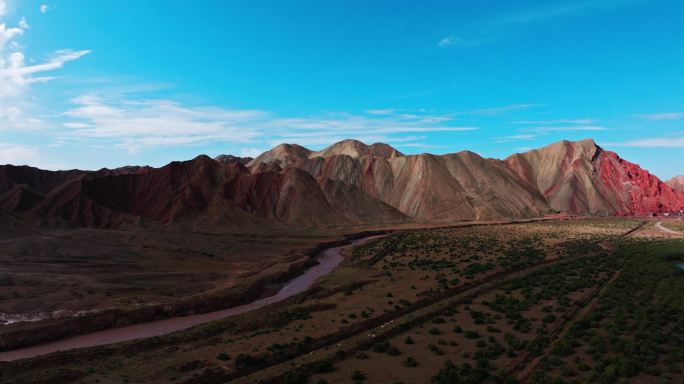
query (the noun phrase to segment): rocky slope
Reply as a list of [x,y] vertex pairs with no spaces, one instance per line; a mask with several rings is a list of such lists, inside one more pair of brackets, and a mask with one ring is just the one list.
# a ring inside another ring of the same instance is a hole
[[684,192],[684,175],[679,175],[681,176],[676,176],[667,181],[666,184],[671,187],[675,190],[679,192]]
[[273,169],[254,174],[239,161],[225,163],[201,156],[192,160],[183,162],[173,162],[161,168],[147,170],[141,173],[68,171],[64,172],[51,172],[29,167],[0,166],[0,208],[44,223],[65,222],[83,226],[114,227],[127,223],[136,223],[142,220],[166,223],[199,219],[217,224],[238,226],[249,224],[293,223],[307,225],[353,224],[364,222],[380,223],[406,220],[405,216],[393,208],[363,193],[353,186],[331,187],[331,180],[317,180],[299,168]]
[[68,223],[82,226],[113,227],[130,224],[187,222],[200,221],[211,224],[232,226],[255,225],[284,225],[323,226],[397,222],[411,220],[465,220],[534,217],[557,211],[582,215],[635,215],[684,209],[684,195],[641,168],[598,146],[591,139],[575,142],[562,141],[540,149],[514,155],[504,160],[488,159],[467,151],[443,155],[405,155],[386,144],[367,145],[354,140],[345,140],[317,152],[292,144],[282,144],[252,159],[223,155],[213,159],[203,155],[185,162],[173,162],[161,168],[131,167],[90,172],[77,170],[52,172],[24,166],[0,165],[0,211],[5,221],[18,219],[48,223]]
[[537,150],[511,156],[505,160],[509,167],[523,179],[542,193],[551,207],[556,210],[581,215],[642,215],[653,212],[677,211],[684,208],[684,194],[675,191],[669,186],[647,171],[619,157],[616,153],[602,149],[590,139],[574,142],[562,141]]
[[369,146],[354,140],[344,140],[318,152],[306,152],[296,148],[277,147],[261,155],[248,164],[256,172],[273,163],[301,169],[318,179],[331,179],[355,186],[367,194],[392,206],[411,218],[422,220],[470,220],[484,218],[526,217],[540,216],[549,211],[544,197],[508,169],[503,161],[491,159],[485,159],[474,153],[465,151],[458,153],[439,156],[430,154],[404,155],[385,144],[377,143]]

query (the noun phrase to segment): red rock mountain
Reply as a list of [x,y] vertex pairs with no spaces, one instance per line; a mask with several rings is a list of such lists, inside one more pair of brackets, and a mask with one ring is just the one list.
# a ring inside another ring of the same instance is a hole
[[105,170],[95,172],[69,171],[52,172],[24,166],[0,165],[0,209],[46,223],[66,222],[84,226],[113,227],[142,220],[164,223],[200,219],[226,225],[293,223],[304,225],[327,225],[403,221],[407,218],[395,209],[363,193],[353,186],[341,185],[331,180],[317,180],[309,174],[297,168],[275,169],[254,174],[239,161],[225,162],[200,156],[192,160],[183,162],[173,162],[161,168],[140,168]]
[[562,141],[537,150],[511,156],[505,160],[512,170],[542,193],[551,207],[556,210],[583,215],[642,215],[652,212],[678,211],[684,208],[684,194],[675,191],[669,186],[647,171],[619,157],[616,153],[602,149],[591,139],[574,142]]
[[45,223],[69,223],[83,226],[114,227],[128,224],[186,222],[200,221],[220,225],[283,225],[324,226],[398,222],[412,220],[425,221],[536,217],[556,211],[582,215],[641,215],[652,212],[684,210],[684,195],[641,168],[598,146],[591,140],[572,142],[562,141],[540,149],[512,156],[504,160],[488,159],[467,151],[444,155],[405,155],[385,144],[366,145],[356,140],[344,140],[316,153],[298,145],[282,144],[252,159],[223,155],[213,159],[203,156],[185,162],[173,162],[161,168],[133,167],[95,171],[47,171],[24,166],[0,165],[0,210],[3,220],[30,220]]

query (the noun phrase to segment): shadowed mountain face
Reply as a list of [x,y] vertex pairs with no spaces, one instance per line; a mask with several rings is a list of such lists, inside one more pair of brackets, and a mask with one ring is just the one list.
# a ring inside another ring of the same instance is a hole
[[317,180],[301,169],[272,167],[262,172],[253,173],[238,160],[223,158],[215,161],[203,155],[192,160],[183,162],[173,162],[161,168],[130,168],[92,172],[76,171],[54,172],[23,166],[0,166],[0,210],[44,223],[65,222],[82,226],[115,227],[129,223],[136,224],[142,221],[166,223],[199,220],[219,225],[240,226],[247,224],[264,225],[276,223],[294,223],[302,225],[325,225],[393,222],[407,220],[405,216],[393,208],[365,194],[353,186],[343,185],[335,186],[332,180]]
[[541,149],[514,155],[504,160],[487,159],[468,151],[444,155],[404,155],[386,144],[367,145],[354,140],[345,140],[315,153],[298,145],[282,144],[252,159],[223,155],[213,159],[203,156],[184,162],[173,162],[161,168],[131,167],[90,172],[74,170],[53,172],[22,166],[0,166],[0,211],[4,216],[46,223],[64,222],[83,226],[114,227],[129,224],[201,221],[226,226],[295,224],[305,226],[386,223],[414,220],[466,220],[535,217],[554,211],[585,215],[635,215],[684,209],[684,195],[641,168],[598,146],[591,140],[556,143]]

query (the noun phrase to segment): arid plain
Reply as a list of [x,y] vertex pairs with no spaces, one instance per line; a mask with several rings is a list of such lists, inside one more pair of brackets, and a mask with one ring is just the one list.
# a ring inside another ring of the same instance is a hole
[[[347,382],[407,383],[418,382],[540,382],[611,382],[620,378],[635,382],[679,382],[682,378],[682,301],[676,295],[684,273],[676,264],[684,262],[682,239],[655,226],[660,222],[634,219],[578,219],[501,223],[470,223],[452,227],[396,230],[371,239],[355,247],[343,248],[344,262],[330,274],[315,281],[311,289],[255,311],[154,338],[35,357],[2,364],[3,382],[174,382],[185,383],[224,382],[322,383]],[[663,226],[677,230],[682,222],[665,220]]]

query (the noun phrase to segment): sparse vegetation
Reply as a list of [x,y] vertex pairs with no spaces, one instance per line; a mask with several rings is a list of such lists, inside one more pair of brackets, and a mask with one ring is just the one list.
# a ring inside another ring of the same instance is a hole
[[[94,363],[95,370],[85,376],[87,383],[111,374],[115,367],[137,381],[156,379],[181,382],[190,378],[245,376],[259,378],[272,366],[282,382],[302,383],[390,381],[389,371],[403,382],[455,383],[519,382],[518,376],[529,369],[527,382],[543,383],[628,382],[637,378],[652,382],[677,382],[683,377],[684,359],[679,346],[684,344],[682,298],[667,292],[681,292],[682,273],[674,266],[683,261],[681,242],[660,253],[658,263],[649,262],[651,247],[669,247],[662,242],[611,239],[611,246],[605,249],[597,243],[608,236],[624,233],[630,226],[617,220],[593,220],[399,232],[355,250],[343,266],[319,281],[312,290],[283,304],[274,312],[267,309],[159,339],[160,347],[151,347],[141,358],[149,362],[152,357],[167,370],[152,368],[143,376],[133,366],[115,365],[113,356]],[[182,346],[172,355],[163,350],[175,345]],[[635,250],[633,254],[623,252],[624,248]]]

